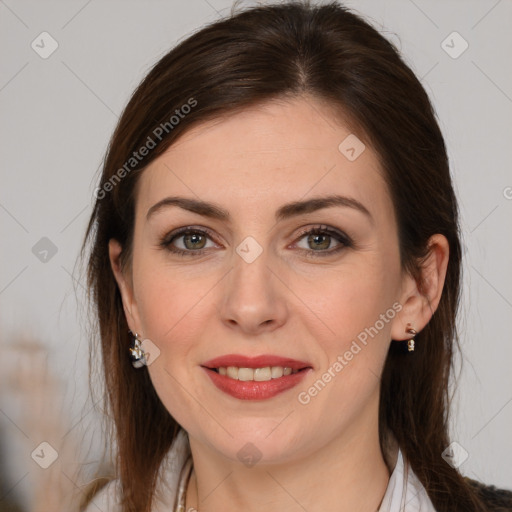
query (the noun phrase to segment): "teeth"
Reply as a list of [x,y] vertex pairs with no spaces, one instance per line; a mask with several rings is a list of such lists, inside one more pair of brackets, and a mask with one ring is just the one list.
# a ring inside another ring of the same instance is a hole
[[254,377],[254,370],[249,368],[239,368],[238,371],[238,380],[243,381],[250,381],[255,380]]
[[260,368],[254,369],[253,373],[255,382],[256,381],[266,381],[271,380],[272,377],[271,372],[271,367],[267,367],[263,368]]
[[231,378],[237,380],[238,380],[238,373],[239,371],[237,367],[227,367],[227,371],[226,375]]
[[279,378],[283,376],[284,370],[282,367],[272,367],[271,370],[271,377],[274,378]]
[[257,368],[240,368],[232,366],[228,367],[220,367],[217,369],[219,374],[226,376],[235,380],[246,381],[266,381],[297,373],[299,370],[293,370],[288,367],[281,367],[277,366]]

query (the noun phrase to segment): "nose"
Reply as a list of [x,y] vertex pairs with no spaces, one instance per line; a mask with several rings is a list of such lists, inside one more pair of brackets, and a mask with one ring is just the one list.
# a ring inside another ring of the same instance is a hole
[[249,263],[237,255],[234,259],[234,266],[224,281],[223,298],[221,302],[220,314],[223,322],[231,329],[237,329],[245,334],[255,335],[266,332],[271,332],[280,327],[286,322],[288,311],[286,300],[286,288],[269,264],[268,252],[264,250],[255,260]]

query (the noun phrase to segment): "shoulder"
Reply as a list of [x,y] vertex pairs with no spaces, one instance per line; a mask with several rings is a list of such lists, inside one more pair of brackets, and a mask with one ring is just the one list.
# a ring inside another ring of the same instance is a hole
[[487,485],[475,480],[471,479],[468,477],[464,477],[465,481],[475,490],[482,502],[484,502],[490,512],[508,512],[512,511],[512,490],[498,488],[493,485]]
[[[180,481],[183,471],[188,469],[187,462],[191,455],[188,435],[185,430],[181,429],[176,436],[168,452],[164,457],[160,466],[154,493],[154,502],[152,506],[152,511],[157,512],[167,511],[172,509],[177,495],[180,489]],[[107,485],[97,486],[94,493],[91,493],[91,497],[87,502],[87,506],[81,512],[122,512],[121,501],[122,492],[120,478],[108,481]]]

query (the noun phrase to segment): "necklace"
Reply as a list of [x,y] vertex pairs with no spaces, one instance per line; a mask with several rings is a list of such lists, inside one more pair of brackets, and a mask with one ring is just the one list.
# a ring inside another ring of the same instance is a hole
[[[197,480],[193,465],[191,454],[183,466],[180,476],[176,504],[173,512],[199,512],[198,508],[191,507],[186,508],[186,500],[188,488],[191,482],[192,475],[194,472],[194,479],[196,490],[196,505],[199,506],[199,500]],[[396,461],[390,471],[392,475],[388,483],[388,489],[394,474],[396,474],[395,470],[395,466],[399,463],[402,468],[403,468],[402,456],[400,451],[398,449],[398,453]],[[402,469],[400,471],[404,473],[404,475],[408,475],[409,471],[407,465],[405,471]],[[402,503],[405,497],[405,485],[402,494]],[[382,501],[378,509],[380,512],[382,505]],[[389,496],[388,501],[392,498]],[[406,509],[400,508],[401,511]]]
[[181,472],[179,481],[177,498],[174,512],[199,512],[198,508],[190,507],[186,508],[186,500],[188,488],[191,481],[192,473],[194,473],[194,477],[196,490],[196,504],[199,505],[198,487],[193,466],[193,461],[191,456],[189,456],[184,465]]
[[[194,479],[196,491],[196,503],[197,507],[199,506],[199,503],[198,488],[196,475],[192,467],[191,474],[193,471],[194,475]],[[191,507],[189,507],[186,512],[199,512],[199,509],[197,508]]]

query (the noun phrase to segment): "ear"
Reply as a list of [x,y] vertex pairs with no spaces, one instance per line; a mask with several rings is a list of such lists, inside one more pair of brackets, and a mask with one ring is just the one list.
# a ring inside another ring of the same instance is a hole
[[418,333],[422,330],[430,320],[439,305],[443,289],[449,257],[449,244],[445,236],[436,233],[428,240],[428,255],[421,267],[421,290],[416,281],[410,274],[404,275],[402,283],[402,291],[400,301],[402,308],[393,321],[391,332],[392,339],[397,341],[410,339],[411,335],[406,332],[406,327],[409,322]]
[[112,269],[121,294],[124,312],[130,330],[134,333],[140,333],[141,325],[133,290],[133,284],[131,275],[125,275],[128,273],[122,268],[120,258],[122,251],[122,247],[118,241],[114,239],[109,239],[109,256]]

